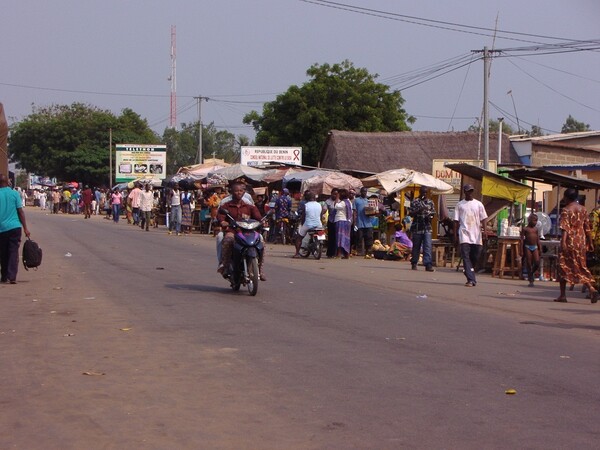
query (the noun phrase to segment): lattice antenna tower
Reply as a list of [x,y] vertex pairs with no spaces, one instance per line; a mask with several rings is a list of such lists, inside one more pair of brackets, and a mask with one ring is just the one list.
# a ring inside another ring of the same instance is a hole
[[170,116],[169,125],[172,129],[177,127],[177,107],[176,84],[176,26],[172,24],[171,29],[171,73],[169,79],[171,83],[170,102]]

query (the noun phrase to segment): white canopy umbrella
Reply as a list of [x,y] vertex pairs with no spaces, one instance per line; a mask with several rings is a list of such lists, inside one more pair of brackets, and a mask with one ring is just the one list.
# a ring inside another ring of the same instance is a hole
[[408,169],[402,168],[400,169],[393,169],[373,175],[362,180],[363,184],[368,187],[381,186],[390,194],[397,192],[410,187],[421,186],[425,186],[429,188],[432,194],[436,195],[441,194],[450,194],[455,190],[451,185],[428,174]]
[[[321,170],[316,170],[298,174],[293,174],[292,177],[297,178],[302,178],[301,191],[309,190],[317,194],[321,194],[330,195],[333,188],[342,189],[348,189],[353,188],[358,191],[363,185],[359,179],[341,172]],[[312,172],[311,176],[306,176],[306,174],[310,174]]]
[[208,175],[216,174],[220,175],[224,177],[230,181],[239,178],[243,177],[250,180],[257,181],[262,181],[265,176],[271,172],[269,171],[248,166],[239,164],[235,164],[228,167],[222,168],[214,171],[210,171]]

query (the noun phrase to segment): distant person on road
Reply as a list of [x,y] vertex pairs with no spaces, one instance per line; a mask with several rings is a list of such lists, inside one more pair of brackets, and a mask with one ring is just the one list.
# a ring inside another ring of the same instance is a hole
[[19,255],[19,250],[22,233],[21,227],[26,236],[30,238],[30,233],[27,226],[21,198],[18,193],[8,186],[8,179],[5,174],[0,174],[0,282],[5,283],[16,284],[16,279],[18,271]]
[[435,206],[432,200],[428,198],[429,190],[425,185],[420,188],[420,195],[411,202],[409,209],[409,214],[412,219],[410,231],[413,244],[411,262],[411,266],[412,270],[417,270],[417,265],[422,247],[423,259],[423,264],[428,272],[433,272],[432,261],[432,226],[431,222],[435,215]]
[[352,204],[349,199],[349,192],[345,189],[339,189],[339,200],[334,204],[335,212],[335,216],[334,220],[335,224],[336,246],[337,246],[336,257],[340,257],[347,260],[350,256],[351,246],[351,228],[353,216]]
[[299,253],[303,239],[307,234],[309,230],[317,228],[322,228],[322,217],[324,213],[324,210],[320,203],[316,202],[316,195],[309,191],[304,196],[305,202],[301,211],[300,221],[301,225],[299,226],[295,242],[295,249],[296,251],[292,258],[299,258],[300,254]]
[[131,206],[132,216],[133,225],[139,225],[140,219],[140,196],[142,192],[139,186],[139,183],[134,183],[134,188],[130,192],[128,196],[128,202]]
[[486,237],[485,233],[485,229],[487,222],[487,214],[482,203],[473,197],[474,187],[469,184],[463,185],[464,199],[458,202],[455,208],[455,215],[454,219],[456,223],[454,229],[455,237],[454,241],[459,244],[460,254],[463,261],[464,271],[467,281],[464,286],[471,287],[476,286],[475,266],[477,263],[483,247],[483,241]]
[[536,225],[538,221],[538,216],[534,213],[529,215],[527,226],[522,229],[521,236],[523,241],[525,258],[529,284],[530,288],[534,286],[534,274],[539,268],[540,262],[540,258],[542,251],[541,243],[538,229]]
[[91,218],[92,210],[92,202],[94,197],[93,193],[91,189],[87,184],[82,192],[81,196],[84,207],[84,218],[87,219]]
[[151,189],[151,183],[146,183],[145,188],[140,195],[140,226],[142,230],[149,231],[154,198],[154,194]]
[[335,205],[338,201],[339,192],[337,188],[331,190],[330,198],[328,198],[325,202],[326,207],[328,212],[327,227],[327,252],[326,254],[328,258],[335,258],[337,251],[336,229],[335,220]]
[[168,234],[171,235],[174,228],[178,237],[181,233],[181,222],[182,218],[181,201],[181,193],[179,189],[179,184],[176,182],[168,198],[168,202],[171,208],[170,218],[169,223],[169,229]]
[[596,303],[600,295],[594,286],[595,281],[586,264],[586,251],[593,252],[594,248],[588,214],[585,208],[577,202],[578,193],[576,189],[570,188],[565,191],[563,198],[564,206],[561,211],[559,225],[562,232],[560,246],[560,252],[558,261],[560,294],[554,301],[566,303],[566,283],[574,284],[583,283],[589,290],[592,303]]
[[116,187],[111,196],[111,202],[113,218],[113,223],[118,223],[121,211],[121,206],[123,197],[119,189]]
[[357,229],[356,249],[358,255],[364,256],[365,259],[371,259],[372,255],[373,237],[373,225],[371,216],[367,216],[367,212],[369,207],[368,192],[368,188],[362,187],[360,190],[360,196],[354,199],[354,216],[355,214],[354,223]]

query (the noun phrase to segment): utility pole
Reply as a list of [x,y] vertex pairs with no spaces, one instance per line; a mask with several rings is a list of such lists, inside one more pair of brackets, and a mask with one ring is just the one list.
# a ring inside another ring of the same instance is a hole
[[112,151],[112,128],[109,128],[109,163],[110,171],[109,186],[112,191],[113,181],[113,172]]
[[175,129],[176,129],[177,125],[177,107],[176,84],[176,26],[172,25],[171,28],[171,73],[168,79],[171,83],[170,106],[170,112],[169,127]]
[[199,129],[198,136],[199,134],[198,143],[198,150],[196,160],[198,164],[203,164],[202,141],[202,123],[201,108],[201,104],[202,100],[207,101],[209,100],[209,97],[198,96],[193,98],[197,99],[198,117],[198,125]]
[[499,52],[495,50],[488,50],[487,45],[481,50],[474,50],[473,52],[483,52],[484,72],[483,95],[483,115],[484,143],[483,168],[489,171],[489,85],[491,52]]
[[502,160],[501,155],[502,144],[503,130],[503,122],[504,118],[499,116],[498,121],[499,126],[498,139],[498,152],[497,163],[498,167],[500,165]]
[[484,102],[483,109],[484,131],[484,169],[487,170],[489,169],[489,71],[490,65],[489,54],[487,46],[483,48],[484,71],[484,79],[483,90]]

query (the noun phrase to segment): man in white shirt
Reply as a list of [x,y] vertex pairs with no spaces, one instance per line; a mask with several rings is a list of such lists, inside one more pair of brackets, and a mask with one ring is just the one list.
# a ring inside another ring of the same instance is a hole
[[133,220],[133,225],[139,225],[140,219],[140,198],[142,191],[139,187],[139,184],[136,182],[133,190],[129,193],[128,198],[131,203]]
[[300,220],[301,220],[302,225],[299,227],[295,242],[296,253],[292,256],[295,258],[300,258],[299,250],[300,251],[302,241],[310,229],[318,228],[322,228],[322,217],[324,213],[324,209],[322,205],[315,201],[315,194],[311,192],[307,192],[304,197],[306,202],[304,206]]
[[481,202],[473,198],[474,187],[468,183],[463,186],[464,198],[456,206],[454,216],[455,223],[454,232],[455,242],[459,244],[461,257],[463,261],[464,271],[467,281],[464,286],[471,287],[476,286],[476,279],[474,266],[477,262],[481,253],[483,246],[483,241],[486,237],[485,233],[485,229],[487,222],[487,214],[483,205]]
[[175,229],[178,237],[181,233],[181,222],[182,218],[181,201],[181,195],[178,183],[175,183],[174,187],[168,199],[171,207],[171,209],[168,234],[172,234],[173,227]]
[[154,195],[151,189],[150,183],[146,183],[144,191],[143,190],[140,195],[140,216],[141,214],[140,224],[142,231],[145,227],[145,231],[149,231],[149,226],[151,217],[151,213],[153,205]]

